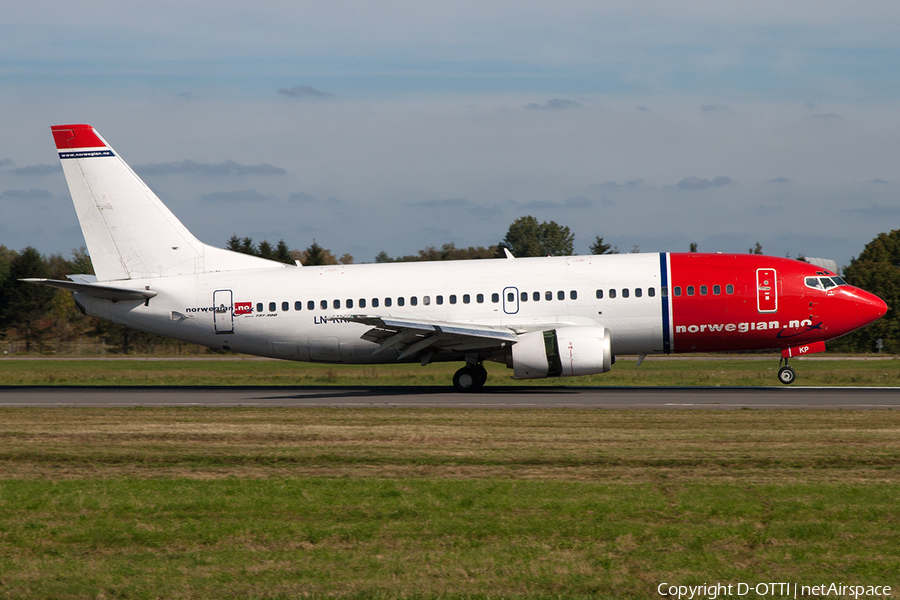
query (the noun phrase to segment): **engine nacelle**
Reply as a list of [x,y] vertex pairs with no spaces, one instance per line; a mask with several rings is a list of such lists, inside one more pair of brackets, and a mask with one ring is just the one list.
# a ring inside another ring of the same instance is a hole
[[574,326],[551,330],[526,333],[518,336],[518,340],[512,347],[512,363],[515,379],[530,379],[550,377],[564,377],[597,374],[609,371],[613,361],[611,349],[611,334],[607,327],[590,327]]

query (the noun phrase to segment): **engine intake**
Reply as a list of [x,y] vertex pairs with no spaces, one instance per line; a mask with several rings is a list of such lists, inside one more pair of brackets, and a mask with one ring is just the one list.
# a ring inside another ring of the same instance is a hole
[[512,347],[512,365],[515,379],[531,379],[551,377],[564,377],[597,374],[609,371],[613,362],[610,330],[605,327],[586,327],[575,326],[545,331],[532,332],[520,335],[518,340]]

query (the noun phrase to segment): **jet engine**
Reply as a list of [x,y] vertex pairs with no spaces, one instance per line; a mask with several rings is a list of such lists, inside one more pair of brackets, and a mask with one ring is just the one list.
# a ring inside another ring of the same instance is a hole
[[515,379],[530,379],[550,377],[564,377],[597,374],[609,371],[614,360],[611,350],[611,335],[609,329],[605,327],[572,326],[552,330],[531,332],[518,336],[518,341],[512,346],[511,359]]

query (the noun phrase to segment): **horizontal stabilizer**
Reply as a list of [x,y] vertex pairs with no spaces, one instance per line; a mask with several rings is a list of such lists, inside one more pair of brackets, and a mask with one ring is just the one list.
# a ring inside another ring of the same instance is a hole
[[145,289],[132,289],[78,282],[35,278],[27,278],[20,281],[62,289],[73,292],[82,293],[88,296],[106,299],[114,301],[127,300],[147,300],[156,296],[158,292]]

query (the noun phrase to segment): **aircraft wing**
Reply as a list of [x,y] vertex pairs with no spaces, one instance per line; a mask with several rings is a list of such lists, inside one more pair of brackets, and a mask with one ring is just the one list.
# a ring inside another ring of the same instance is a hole
[[436,350],[465,351],[499,348],[518,340],[517,334],[509,327],[483,325],[479,324],[437,321],[400,317],[368,315],[349,315],[340,317],[345,321],[370,325],[374,327],[362,335],[362,339],[380,344],[374,354],[393,348],[401,351],[398,360],[422,351],[432,352]]

